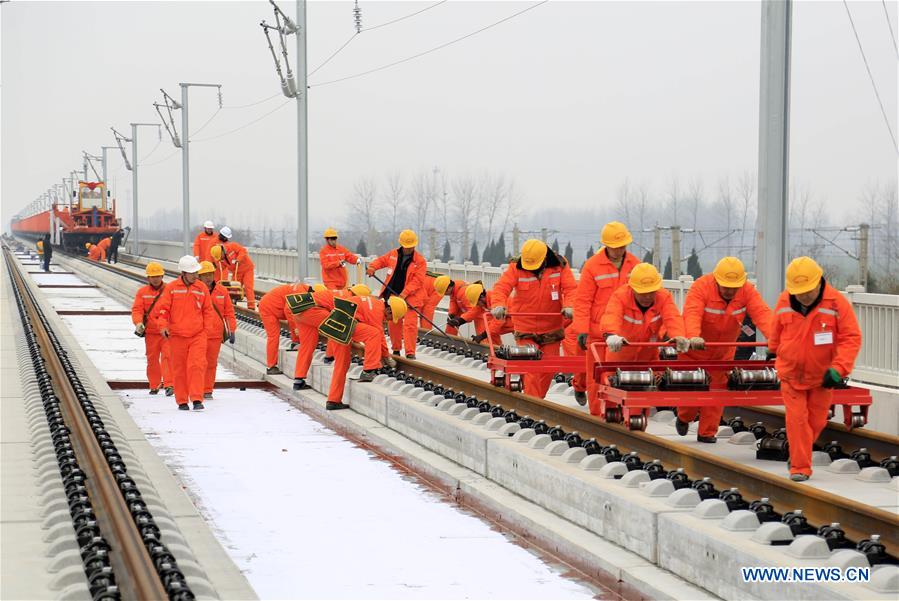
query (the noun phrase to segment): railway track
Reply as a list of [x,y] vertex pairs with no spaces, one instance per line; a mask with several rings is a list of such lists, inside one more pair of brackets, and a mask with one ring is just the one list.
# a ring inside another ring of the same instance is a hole
[[3,255],[43,399],[43,405],[55,450],[90,592],[94,600],[141,599],[169,599],[173,601],[189,601],[195,598],[174,557],[162,541],[160,531],[134,480],[129,477],[127,467],[66,353],[25,282],[25,276],[4,242]]
[[[723,498],[731,508],[752,508],[762,521],[784,520],[796,534],[822,533],[836,522],[844,537],[838,534],[831,539],[836,545],[863,550],[872,563],[898,563],[894,554],[899,547],[899,516],[780,476],[666,439],[606,422],[579,409],[495,387],[489,381],[476,379],[418,361],[397,357],[398,368],[381,371],[388,377],[398,379],[464,404],[551,436],[553,440],[565,440],[571,447],[582,446],[588,454],[604,454],[608,461],[623,461],[629,470],[645,469],[653,479],[666,478],[674,482],[676,488],[691,487],[697,490],[702,498]],[[848,431],[840,424],[832,424],[822,436],[822,440],[838,440],[845,448],[864,447],[888,457],[897,454],[899,438],[861,430]],[[487,350],[484,346],[422,332],[422,343],[482,359]],[[751,411],[741,408],[733,410],[746,419],[764,415],[764,420],[782,423],[782,416],[755,408]],[[257,312],[238,308],[239,319],[261,326]],[[142,275],[108,265],[100,266],[143,283]]]

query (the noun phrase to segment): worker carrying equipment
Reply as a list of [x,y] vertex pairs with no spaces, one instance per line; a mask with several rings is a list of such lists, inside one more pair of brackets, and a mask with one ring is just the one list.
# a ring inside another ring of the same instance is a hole
[[287,320],[292,342],[299,344],[298,333],[292,319],[293,313],[290,309],[287,298],[291,296],[298,296],[312,290],[307,284],[300,282],[289,284],[284,284],[274,287],[263,295],[259,303],[259,313],[266,336],[266,366],[270,375],[280,374],[282,370],[278,369],[278,353],[281,329],[280,320]]
[[217,363],[221,345],[226,341],[233,345],[235,341],[235,334],[237,327],[235,312],[229,293],[215,281],[216,269],[210,261],[202,261],[198,274],[200,279],[209,289],[211,304],[216,317],[206,329],[207,346],[203,396],[204,400],[213,399],[213,392],[216,379]]
[[169,339],[174,380],[174,393],[179,409],[187,410],[189,402],[193,402],[194,409],[203,409],[203,392],[206,369],[206,332],[216,327],[216,316],[213,309],[208,288],[198,280],[200,265],[192,255],[182,256],[178,263],[182,275],[166,286],[158,303],[159,307],[157,325],[161,334]]
[[[566,332],[566,337],[563,347],[565,355],[572,356],[584,355],[590,344],[602,340],[600,323],[613,292],[626,283],[633,268],[641,261],[627,250],[627,246],[632,242],[632,237],[627,227],[622,223],[614,221],[606,224],[601,231],[602,248],[586,261],[581,271],[574,301],[574,320]],[[587,379],[587,373],[576,373],[572,383],[575,393],[575,397],[579,404],[584,405],[588,396],[594,396],[597,384],[592,377]]]
[[327,288],[333,290],[341,290],[347,288],[348,278],[345,264],[361,265],[361,258],[344,247],[338,244],[338,232],[332,228],[328,228],[324,233],[325,244],[321,248],[319,252],[322,280]]
[[199,232],[195,238],[193,246],[193,252],[198,261],[211,261],[210,249],[216,243],[217,237],[214,230],[214,224],[211,220],[203,223],[203,229]]
[[137,291],[132,304],[131,313],[132,321],[135,326],[135,334],[144,339],[147,364],[146,373],[150,394],[156,395],[161,387],[173,391],[173,377],[170,360],[169,342],[160,332],[157,322],[159,315],[158,303],[164,290],[163,280],[164,272],[163,266],[156,262],[151,262],[146,265],[145,272],[148,283]]
[[[244,246],[236,242],[227,241],[222,244],[218,244],[210,248],[210,253],[212,260],[219,268],[219,280],[231,280],[239,282],[245,294],[248,310],[255,310],[256,306],[254,287],[254,276],[255,266]],[[230,229],[224,226],[220,232],[220,238],[227,229],[230,238]]]
[[[550,249],[540,240],[530,239],[523,244],[520,257],[513,259],[492,290],[492,316],[501,321],[511,312],[516,344],[520,346],[534,344],[545,356],[559,356],[560,345],[565,336],[564,330],[565,320],[571,320],[573,316],[572,305],[577,284],[566,260]],[[529,373],[525,375],[524,393],[541,398],[545,396],[552,381],[553,373]],[[534,312],[542,315],[527,315]],[[505,308],[511,304],[511,311]]]
[[[428,297],[426,269],[427,264],[423,256],[414,250],[419,238],[412,230],[405,230],[400,233],[398,242],[400,246],[377,258],[369,264],[366,273],[371,276],[381,269],[387,270],[383,288],[378,295],[386,300],[395,295],[399,296],[410,305],[418,308],[423,306]],[[415,359],[419,322],[419,315],[414,312],[408,312],[401,321],[387,323],[392,349],[396,355],[404,347],[407,358]]]
[[790,478],[795,481],[805,481],[812,475],[811,458],[813,445],[825,427],[832,402],[832,388],[841,386],[851,372],[861,345],[861,334],[852,305],[842,294],[827,283],[821,268],[813,259],[803,256],[793,260],[786,269],[786,290],[781,293],[775,306],[768,346],[769,350],[776,355],[775,365],[781,384],[790,457]]
[[[755,287],[747,281],[746,272],[743,264],[737,257],[725,257],[720,260],[711,274],[703,275],[694,282],[687,293],[683,308],[685,335],[690,341],[690,351],[679,356],[680,359],[692,361],[720,361],[734,358],[735,347],[717,346],[706,349],[705,342],[736,342],[743,328],[743,322],[747,314],[767,338],[772,312]],[[697,434],[698,442],[715,443],[723,408],[721,405],[700,407],[679,407],[676,424],[677,433],[683,436],[687,434],[689,425],[698,414],[700,419]],[[727,388],[727,372],[711,370],[710,388],[723,390]]]

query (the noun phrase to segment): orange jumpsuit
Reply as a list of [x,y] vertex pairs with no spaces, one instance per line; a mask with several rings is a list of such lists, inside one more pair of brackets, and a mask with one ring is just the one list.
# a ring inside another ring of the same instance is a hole
[[[351,296],[346,299],[357,305],[356,317],[358,321],[353,333],[352,342],[358,342],[364,345],[364,356],[363,369],[367,371],[375,370],[381,367],[381,358],[389,355],[383,330],[384,316],[384,302],[379,298]],[[342,401],[346,380],[346,375],[351,362],[352,354],[351,344],[341,344],[334,342],[334,357],[333,370],[328,395],[328,401],[337,402]]]
[[[493,288],[492,304],[509,308],[510,295],[514,292],[515,302],[511,311],[515,337],[518,344],[534,344],[540,348],[545,356],[558,356],[561,342],[564,338],[564,326],[561,309],[572,306],[577,284],[566,261],[551,252],[547,254],[546,265],[540,274],[522,269],[519,260],[512,261]],[[548,374],[525,374],[524,393],[542,398],[546,395],[554,375]],[[553,316],[537,316],[515,315],[521,313],[549,313]]]
[[216,378],[217,362],[221,346],[226,333],[230,334],[236,331],[237,325],[233,304],[227,291],[214,283],[210,293],[211,303],[216,317],[207,326],[206,331],[207,345],[206,354],[206,366],[204,382],[204,393],[213,393]]
[[493,296],[493,291],[487,291],[486,296],[486,308],[476,305],[463,313],[461,318],[467,323],[473,323],[477,334],[480,335],[485,332],[485,326],[483,316],[487,315],[487,321],[490,325],[490,334],[493,338],[495,344],[499,344],[499,337],[503,334],[512,333],[514,330],[512,320],[508,319],[501,321],[494,319],[490,313],[490,311],[495,305],[492,300]]
[[88,258],[91,260],[101,262],[106,260],[106,253],[102,247],[98,244],[92,245],[90,249],[88,249]]
[[[469,284],[463,280],[454,280],[452,290],[449,295],[449,301],[448,316],[462,317],[465,312],[471,309],[465,296],[465,289]],[[448,325],[445,331],[449,334],[458,335],[458,328]]]
[[[610,298],[600,324],[601,340],[608,334],[615,334],[623,337],[629,342],[652,342],[661,340],[661,331],[665,332],[669,338],[684,336],[684,323],[671,294],[663,288],[657,291],[653,304],[645,312],[637,305],[633,291],[629,285],[623,285],[616,290]],[[659,350],[655,347],[634,347],[625,345],[619,352],[612,352],[606,349],[604,360],[610,362],[658,360]],[[593,395],[588,398],[590,412],[595,415],[601,414],[602,410],[596,397]],[[587,365],[593,362],[590,358]]]
[[321,266],[322,283],[329,289],[336,290],[347,288],[348,278],[346,268],[340,263],[343,262],[354,264],[358,261],[359,257],[340,245],[333,247],[326,243],[319,251],[319,255]]
[[[263,295],[259,303],[259,313],[266,335],[266,366],[270,368],[278,364],[278,351],[281,331],[280,320],[285,320],[292,326],[294,320],[286,301],[287,295],[304,293],[309,290],[309,286],[301,283],[279,285]],[[295,342],[300,342],[294,327],[290,327],[291,339]]]
[[198,280],[188,286],[184,281],[182,276],[166,285],[161,298],[157,304],[159,313],[157,324],[160,330],[169,329],[169,342],[174,378],[175,398],[179,405],[194,401],[202,402],[206,364],[207,331],[215,326],[216,315],[213,309],[207,286]]
[[95,246],[100,248],[102,251],[102,259],[100,260],[105,260],[108,255],[110,246],[112,241],[111,237],[107,237],[100,240]]
[[[628,278],[633,267],[640,262],[638,258],[629,252],[625,252],[620,269],[608,258],[604,247],[586,261],[580,275],[574,305],[574,319],[570,327],[566,332],[566,338],[563,344],[564,353],[568,356],[582,356],[587,353],[577,345],[578,335],[584,333],[588,334],[587,344],[602,340],[600,329],[600,322],[610,298],[615,290],[628,282]],[[589,391],[588,397],[594,396],[596,383],[585,373],[574,375],[573,384],[575,391]]]
[[218,235],[214,232],[211,234],[206,234],[204,229],[198,233],[193,244],[193,255],[200,261],[207,261],[212,262],[210,251],[211,247],[218,241]]
[[832,403],[832,389],[821,387],[825,372],[833,366],[843,378],[850,374],[861,345],[861,334],[852,305],[841,293],[822,280],[823,290],[819,302],[804,317],[798,303],[785,291],[781,293],[774,310],[768,348],[777,354],[775,364],[781,383],[781,391],[786,413],[786,424],[790,456],[790,472],[811,475],[811,459],[812,447],[828,421],[828,412]]
[[154,300],[163,293],[166,285],[161,285],[157,290],[148,284],[137,290],[132,306],[132,322],[136,325],[144,323],[145,327],[145,333],[144,337],[147,362],[146,373],[150,389],[155,389],[172,386],[172,374],[170,366],[170,354],[168,340],[161,335],[156,322],[159,315],[159,301],[154,305]]
[[420,307],[417,306],[426,319],[420,319],[420,328],[427,330],[431,330],[434,326],[433,322],[437,307],[443,295],[438,294],[434,286],[435,277],[426,273],[424,292],[423,290],[425,300]]
[[[721,298],[714,275],[708,274],[701,277],[694,282],[686,296],[683,311],[686,338],[701,337],[707,342],[736,342],[746,313],[767,338],[772,312],[754,286],[747,281],[729,302]],[[707,406],[702,408],[694,407],[678,407],[678,418],[684,422],[692,422],[698,413],[700,417],[698,435],[708,437],[716,436],[724,406]],[[693,350],[678,356],[683,360],[725,360],[734,358],[735,347],[713,347],[705,350]],[[725,371],[714,371],[710,373],[712,389],[726,390],[727,376]]]
[[244,290],[248,310],[254,310],[256,306],[256,301],[254,291],[254,264],[251,259],[246,248],[242,245],[236,242],[227,242],[224,244],[225,252],[222,261],[225,264],[229,274],[229,278],[240,282]]
[[[415,355],[417,341],[419,316],[413,311],[412,307],[421,311],[427,297],[426,284],[426,276],[427,264],[423,256],[417,252],[413,252],[411,262],[408,266],[404,286],[398,295],[405,299],[410,308],[402,320],[395,324],[391,320],[388,324],[388,328],[392,349],[398,351],[405,346],[405,353]],[[390,251],[371,262],[368,269],[372,272],[387,268],[386,275],[383,279],[388,285],[397,265],[398,257],[403,249],[399,248]],[[385,299],[391,295],[384,285],[378,296]]]

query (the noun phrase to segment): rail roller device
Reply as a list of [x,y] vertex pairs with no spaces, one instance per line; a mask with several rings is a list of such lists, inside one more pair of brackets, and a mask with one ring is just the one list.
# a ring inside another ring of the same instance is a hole
[[[590,412],[611,423],[625,423],[630,430],[646,430],[650,409],[664,407],[741,406],[766,406],[783,405],[780,389],[780,383],[773,361],[747,360],[685,360],[631,361],[615,362],[603,360],[605,342],[596,342],[591,345],[588,355],[588,372],[597,384],[594,398],[589,399]],[[872,402],[869,390],[849,386],[844,385],[833,390],[833,406],[843,406],[843,421],[848,428],[863,427],[867,422],[868,410]],[[726,388],[711,388],[712,372],[726,373],[727,381]],[[721,343],[707,342],[706,347],[724,346],[733,347],[745,346],[764,347],[764,342]],[[670,347],[670,342],[628,343],[634,346]]]

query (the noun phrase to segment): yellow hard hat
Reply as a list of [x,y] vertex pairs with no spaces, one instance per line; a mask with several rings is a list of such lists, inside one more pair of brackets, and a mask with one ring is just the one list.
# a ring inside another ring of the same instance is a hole
[[90,249],[92,246],[92,244],[88,242],[89,243],[85,243],[85,249]]
[[648,293],[656,291],[662,288],[662,276],[652,264],[646,263],[639,263],[632,270],[629,277],[629,284],[635,293]]
[[606,224],[603,228],[601,234],[601,244],[606,247],[613,248],[618,248],[626,246],[633,241],[632,236],[627,227],[622,223],[617,221],[613,221]]
[[219,261],[223,258],[223,245],[215,245],[210,248],[210,254],[214,261]]
[[539,268],[543,263],[547,255],[548,249],[547,245],[542,241],[535,239],[529,239],[523,245],[521,251],[521,259],[522,267],[527,270],[534,270]]
[[397,323],[405,315],[408,309],[408,305],[404,299],[398,296],[393,295],[388,298],[388,304],[392,314],[392,322]]
[[465,296],[468,303],[472,306],[476,305],[481,295],[484,291],[483,285],[479,284],[469,284],[465,289]]
[[418,238],[415,232],[411,230],[407,229],[402,231],[399,236],[399,244],[404,248],[414,248],[418,243]]
[[372,292],[368,286],[364,284],[357,284],[350,287],[350,291],[356,296],[363,297],[370,296]]
[[319,283],[313,285],[311,289],[315,292],[322,292],[327,291],[327,287],[323,284]]
[[324,231],[323,236],[325,238],[337,238],[338,236],[338,232],[334,229],[332,228],[328,228]]
[[721,259],[717,264],[713,272],[714,277],[717,283],[723,287],[736,288],[742,287],[746,281],[747,277],[744,265],[741,260],[735,257],[728,256]]
[[214,273],[215,269],[214,265],[210,262],[205,260],[200,262],[200,269],[198,272],[200,275],[208,273]]
[[164,276],[165,272],[163,267],[160,263],[156,262],[150,262],[146,265],[145,272],[146,276],[149,277]]
[[450,277],[446,275],[442,275],[435,278],[434,282],[434,286],[435,290],[438,294],[442,296],[446,294],[446,292],[450,285],[451,281]]
[[822,268],[811,258],[806,256],[795,258],[787,267],[786,272],[786,288],[789,294],[793,295],[800,294],[813,290],[819,283],[823,274]]

